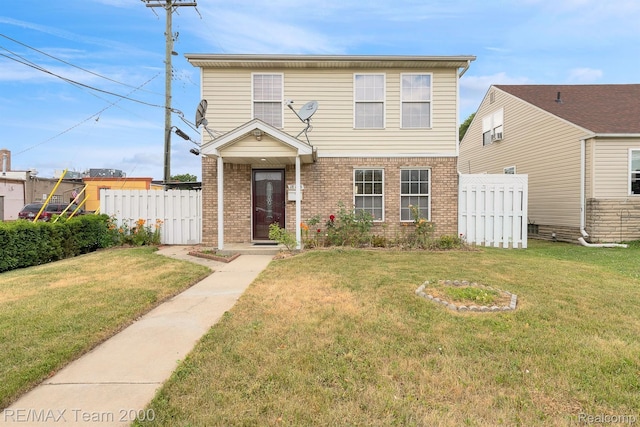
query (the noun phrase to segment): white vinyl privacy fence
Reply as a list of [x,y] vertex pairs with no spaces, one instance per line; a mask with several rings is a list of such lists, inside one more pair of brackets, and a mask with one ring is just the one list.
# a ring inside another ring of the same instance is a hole
[[473,174],[471,175],[460,175],[459,186],[458,221],[458,231],[468,243],[473,244],[506,248],[527,248],[527,225],[528,175],[494,174]]
[[161,220],[161,243],[181,245],[202,243],[202,200],[200,191],[190,190],[122,190],[100,189],[100,212],[114,218],[118,226],[125,225],[130,228],[135,227],[138,220],[143,219],[147,225],[154,227]]

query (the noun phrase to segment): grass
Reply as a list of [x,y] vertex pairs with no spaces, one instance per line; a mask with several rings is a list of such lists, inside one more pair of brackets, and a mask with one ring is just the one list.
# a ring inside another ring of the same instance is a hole
[[0,408],[6,407],[21,394],[57,371],[66,364],[97,345],[164,300],[193,284],[199,279],[209,274],[209,269],[199,265],[166,258],[153,253],[155,249],[146,247],[103,251],[40,266],[0,273]]
[[[155,421],[138,425],[197,426],[270,425],[413,425],[417,426],[576,425],[583,416],[630,415],[640,418],[640,278],[639,249],[593,249],[575,245],[532,241],[528,250],[483,249],[470,252],[422,252],[339,250],[314,251],[272,262],[224,317],[207,333],[152,401]],[[504,313],[456,313],[413,294],[421,282],[452,278],[473,281],[518,294],[518,310]]]

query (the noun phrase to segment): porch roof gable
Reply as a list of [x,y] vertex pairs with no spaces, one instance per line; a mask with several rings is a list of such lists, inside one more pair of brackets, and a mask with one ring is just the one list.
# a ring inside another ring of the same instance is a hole
[[[201,153],[205,155],[220,156],[224,157],[223,151],[228,148],[254,134],[254,132],[260,133],[260,138],[269,136],[285,147],[301,156],[303,161],[311,161],[314,154],[314,148],[310,145],[266,123],[259,119],[254,119],[245,123],[217,138],[202,145]],[[246,154],[248,159],[254,156],[250,154]]]

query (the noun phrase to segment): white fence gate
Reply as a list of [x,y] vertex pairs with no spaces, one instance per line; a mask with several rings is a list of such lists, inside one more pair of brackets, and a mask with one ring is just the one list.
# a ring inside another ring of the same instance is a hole
[[145,220],[147,225],[155,226],[156,221],[161,221],[161,244],[199,244],[202,240],[202,204],[201,191],[189,190],[121,190],[101,189],[100,194],[100,212],[115,218],[118,226],[125,224],[130,228],[134,227],[139,219]]
[[528,175],[494,174],[474,174],[472,175],[460,175],[459,186],[458,221],[458,231],[468,243],[489,246],[508,248],[527,248]]

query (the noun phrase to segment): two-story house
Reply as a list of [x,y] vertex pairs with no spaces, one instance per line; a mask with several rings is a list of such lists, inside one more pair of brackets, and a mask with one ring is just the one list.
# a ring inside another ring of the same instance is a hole
[[528,215],[530,235],[538,238],[565,240],[575,242],[584,237],[592,242],[599,242],[635,240],[640,238],[640,84],[620,84],[616,85],[495,85],[490,87],[465,135],[461,142],[459,168],[460,173],[510,173],[527,174],[529,186]]
[[476,57],[469,56],[336,56],[188,54],[186,59],[201,70],[201,93],[207,105],[202,145],[203,243],[222,249],[225,243],[265,242],[269,240],[269,224],[276,223],[295,234],[300,244],[300,222],[319,214],[323,224],[343,204],[346,208],[371,213],[375,228],[395,234],[412,221],[409,205],[418,206],[422,217],[433,222],[438,235],[457,233],[457,184],[459,79]]

